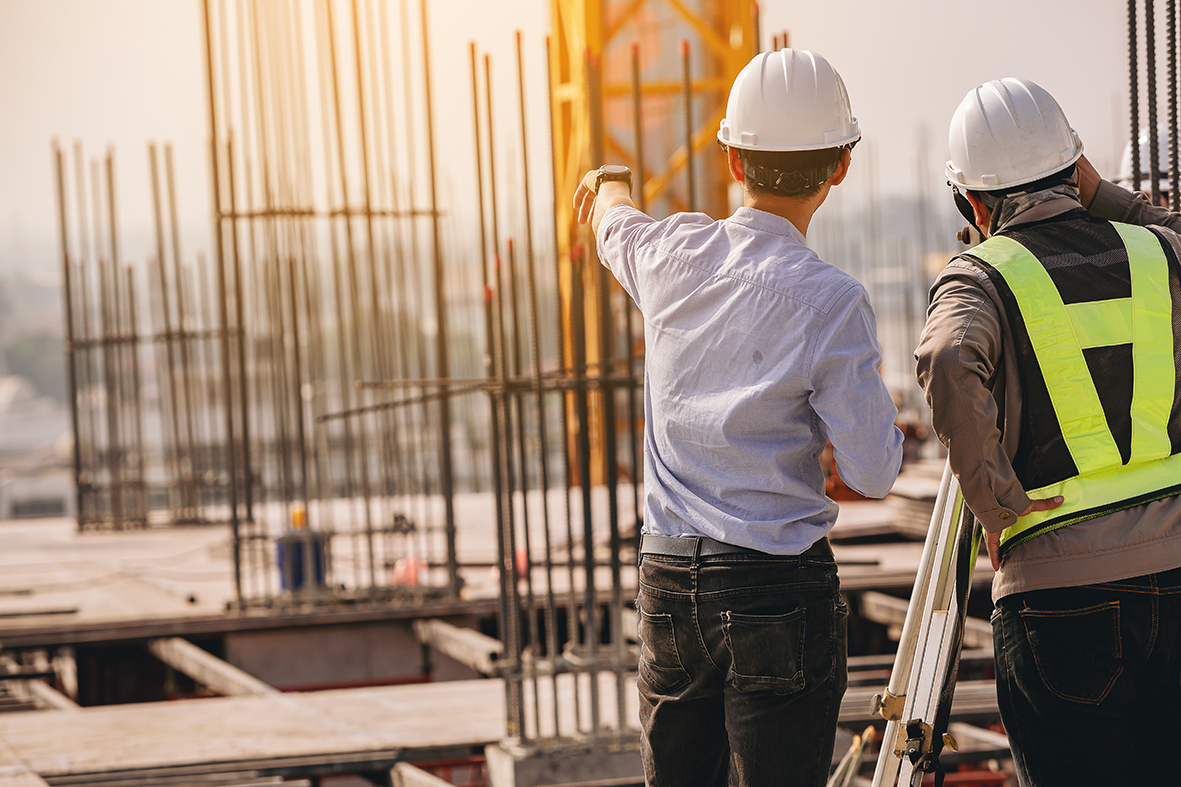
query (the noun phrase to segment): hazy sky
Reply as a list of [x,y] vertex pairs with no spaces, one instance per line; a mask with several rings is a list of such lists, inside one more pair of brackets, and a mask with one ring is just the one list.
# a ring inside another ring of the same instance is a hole
[[[176,149],[185,250],[208,249],[207,133],[200,0],[0,0],[0,273],[16,269],[56,271],[59,262],[50,142],[55,136],[68,146],[80,139],[89,157],[99,155],[111,144],[117,149],[121,220],[130,262],[151,254],[147,141],[170,141]],[[792,45],[821,51],[843,75],[885,193],[915,191],[920,154],[928,173],[927,190],[943,189],[947,120],[965,93],[979,82],[1003,76],[1031,77],[1059,99],[1095,165],[1106,174],[1114,169],[1127,129],[1126,6],[1113,0],[998,0],[985,4],[948,0],[809,0],[764,0],[761,10],[765,48],[773,32],[790,29]],[[522,29],[538,89],[543,86],[542,38],[548,30],[549,0],[430,0],[440,140],[454,134],[465,150],[471,145],[467,45],[473,38],[499,62],[507,115],[515,109],[515,86],[509,81],[514,30]],[[467,172],[449,173],[442,164],[451,190],[469,179]],[[864,184],[854,173],[847,189],[854,199]],[[471,169],[466,153],[454,162]],[[533,138],[539,152],[546,140]]]

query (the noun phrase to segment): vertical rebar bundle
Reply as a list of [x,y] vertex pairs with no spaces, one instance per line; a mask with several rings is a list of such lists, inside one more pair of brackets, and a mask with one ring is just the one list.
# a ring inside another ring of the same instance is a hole
[[[1181,209],[1181,190],[1177,188],[1179,162],[1178,149],[1178,10],[1176,0],[1167,0],[1164,24],[1159,24],[1154,0],[1143,0],[1143,25],[1138,24],[1138,0],[1127,0],[1129,91],[1129,124],[1132,168],[1132,189],[1144,189],[1154,204],[1161,204],[1163,191],[1160,181],[1168,177],[1170,185],[1168,200],[1172,210]],[[1163,30],[1167,75],[1165,92],[1167,120],[1163,123],[1158,122],[1160,95],[1158,88],[1158,65],[1157,44]],[[1141,150],[1141,96],[1146,104],[1147,123],[1146,130],[1147,150]],[[1168,128],[1167,157],[1161,149],[1161,130]],[[1143,81],[1141,77],[1141,58],[1140,47],[1141,33],[1144,41]],[[1142,183],[1146,172],[1148,183]]]
[[[530,159],[529,96],[547,88],[554,113],[552,84],[530,84],[527,47],[516,36],[516,113],[493,95],[493,60],[470,46],[478,237],[460,224],[468,203],[452,204],[438,184],[428,3],[401,0],[394,14],[384,0],[203,0],[213,242],[210,259],[182,255],[172,149],[148,146],[156,255],[140,274],[119,261],[113,155],[92,167],[94,233],[87,235],[81,157],[78,152],[78,242],[71,242],[64,155],[57,152],[80,525],[230,524],[237,609],[417,604],[497,597],[509,736],[531,746],[630,742],[627,681],[637,662],[626,604],[634,595],[641,499],[642,319],[596,256],[588,233],[565,262],[555,251],[559,228],[534,222],[536,165]],[[604,130],[601,63],[588,52],[590,144],[598,161],[616,144]],[[682,58],[687,204],[695,203],[694,131],[688,45]],[[632,48],[632,123],[642,203],[645,174],[639,48]],[[495,145],[505,130],[518,159]]]

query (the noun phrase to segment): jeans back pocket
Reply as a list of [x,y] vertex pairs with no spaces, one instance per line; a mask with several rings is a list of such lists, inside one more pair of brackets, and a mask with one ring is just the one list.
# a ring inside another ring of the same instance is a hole
[[798,608],[785,614],[767,615],[754,615],[727,611],[722,613],[722,624],[725,641],[731,657],[731,668],[727,680],[737,690],[746,692],[769,691],[779,694],[787,694],[799,691],[805,687],[804,650],[806,627],[806,609]]
[[638,608],[638,636],[641,646],[641,652],[638,671],[640,680],[645,682],[656,693],[671,693],[690,682],[690,678],[681,661],[675,637],[672,615],[665,613],[649,614]]
[[1122,672],[1119,601],[1081,609],[1065,610],[1040,610],[1027,608],[1019,610],[1029,648],[1043,683],[1050,692],[1063,699],[1093,705],[1101,704]]

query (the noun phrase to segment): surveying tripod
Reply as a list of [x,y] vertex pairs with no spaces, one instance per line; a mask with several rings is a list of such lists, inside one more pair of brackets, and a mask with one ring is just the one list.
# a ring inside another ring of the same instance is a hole
[[874,710],[887,720],[872,786],[891,787],[895,784],[919,786],[925,773],[934,773],[937,787],[941,786],[944,775],[938,759],[945,745],[957,749],[957,743],[947,731],[963,639],[967,600],[980,543],[981,530],[963,501],[961,491],[947,464],[943,474],[889,682],[884,695],[874,696]]

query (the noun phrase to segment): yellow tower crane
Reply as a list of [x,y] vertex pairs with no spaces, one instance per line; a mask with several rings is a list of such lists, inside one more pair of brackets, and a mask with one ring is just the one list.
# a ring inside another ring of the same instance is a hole
[[[564,368],[607,376],[620,370],[602,368],[602,358],[620,358],[620,353],[604,352],[604,342],[614,341],[614,332],[603,325],[622,298],[618,286],[600,271],[589,232],[575,223],[571,198],[584,172],[605,163],[622,163],[633,169],[633,193],[639,206],[658,218],[679,210],[700,210],[718,219],[730,214],[729,176],[724,157],[713,146],[733,79],[759,48],[756,4],[742,0],[552,0],[552,34],[549,47],[550,93],[559,284],[563,318]],[[609,448],[602,418],[605,407],[590,407],[588,479],[594,484],[604,483],[602,453]]]

